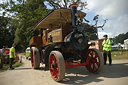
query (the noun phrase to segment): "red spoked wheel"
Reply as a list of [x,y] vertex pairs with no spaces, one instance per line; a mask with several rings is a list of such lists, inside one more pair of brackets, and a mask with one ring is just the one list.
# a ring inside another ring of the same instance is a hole
[[35,69],[39,68],[40,64],[40,55],[39,50],[35,47],[31,47],[31,64],[34,69]]
[[59,51],[53,51],[50,53],[49,60],[49,68],[51,75],[53,79],[53,80],[58,81],[64,80],[63,79],[65,75],[65,64],[63,56]]
[[86,54],[86,58],[87,57],[89,61],[89,65],[86,65],[86,67],[88,70],[89,71],[95,73],[97,73],[101,71],[104,65],[104,60],[102,55],[100,51],[96,49],[89,49]]

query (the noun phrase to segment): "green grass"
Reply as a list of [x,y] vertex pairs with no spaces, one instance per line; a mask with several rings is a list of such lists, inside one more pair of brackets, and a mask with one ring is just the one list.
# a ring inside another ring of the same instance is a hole
[[[9,68],[9,64],[3,64],[3,68],[0,68],[0,72],[4,72],[5,71]],[[21,63],[15,62],[13,65],[14,68],[17,67],[21,66],[23,63]]]
[[22,53],[18,53],[18,55],[24,55],[25,57],[26,53],[24,52]]
[[111,54],[113,60],[128,59],[128,51],[126,50],[122,51],[112,51]]
[[31,53],[30,52],[26,52],[26,55],[27,57],[31,57]]
[[9,67],[9,65],[5,64],[3,64],[3,68],[0,68],[0,72],[2,72],[6,71]]
[[22,65],[24,63],[20,63],[16,62],[17,63],[13,64],[13,67],[18,67]]

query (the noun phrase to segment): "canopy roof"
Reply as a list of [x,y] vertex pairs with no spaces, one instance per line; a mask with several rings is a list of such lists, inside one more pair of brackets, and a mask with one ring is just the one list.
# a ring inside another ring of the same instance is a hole
[[[71,10],[69,9],[57,9],[52,11],[51,11],[48,15],[43,18],[34,28],[34,30],[40,29],[44,29],[43,28],[52,30],[60,28],[63,24],[63,27],[67,22],[70,23],[72,22],[71,15]],[[83,19],[84,18],[86,14],[80,11],[76,12],[79,14],[81,19]]]

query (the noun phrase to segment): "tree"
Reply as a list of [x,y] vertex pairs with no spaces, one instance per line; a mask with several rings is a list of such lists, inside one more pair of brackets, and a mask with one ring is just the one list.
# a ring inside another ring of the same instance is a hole
[[82,0],[48,0],[46,1],[50,3],[48,4],[54,8],[54,9],[63,8],[67,8],[65,9],[69,8],[69,5],[75,3],[79,5],[81,11],[83,8],[86,8],[87,10],[86,5],[87,7],[87,2],[83,2]]
[[11,17],[13,20],[12,19],[12,24],[15,26],[16,30],[17,31],[13,34],[15,35],[14,42],[19,45],[24,49],[26,49],[27,46],[29,46],[29,42],[30,38],[34,35],[34,31],[33,28],[38,21],[40,21],[40,19],[42,19],[49,11],[46,7],[44,3],[46,1],[44,0],[15,0],[17,1],[10,0],[9,2],[5,3],[2,7],[5,11],[6,9],[6,13],[9,12]]
[[113,40],[115,44],[121,43],[122,44],[123,44],[125,39],[128,39],[128,31],[125,35],[124,33],[117,35],[119,36],[114,37]]
[[6,46],[11,47],[12,43],[13,43],[14,35],[11,34],[14,33],[16,29],[15,28],[12,24],[11,22],[11,18],[6,17],[2,16],[0,16],[0,48],[2,48],[2,46]]
[[97,40],[98,38],[97,34],[96,36],[97,30],[89,25],[90,24],[85,23],[83,24],[85,28],[84,34],[88,37],[89,40]]

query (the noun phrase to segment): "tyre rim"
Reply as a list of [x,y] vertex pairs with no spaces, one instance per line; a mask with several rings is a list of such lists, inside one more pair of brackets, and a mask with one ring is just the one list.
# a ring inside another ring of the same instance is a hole
[[86,66],[89,71],[91,72],[95,72],[99,69],[100,65],[100,59],[96,51],[92,50],[90,50],[87,52],[87,56],[89,60],[89,64],[90,65]]
[[34,66],[34,60],[33,53],[33,49],[31,47],[31,62],[33,68]]
[[50,56],[49,63],[49,67],[51,75],[54,80],[57,80],[59,72],[58,61],[57,63],[56,55],[52,53]]

